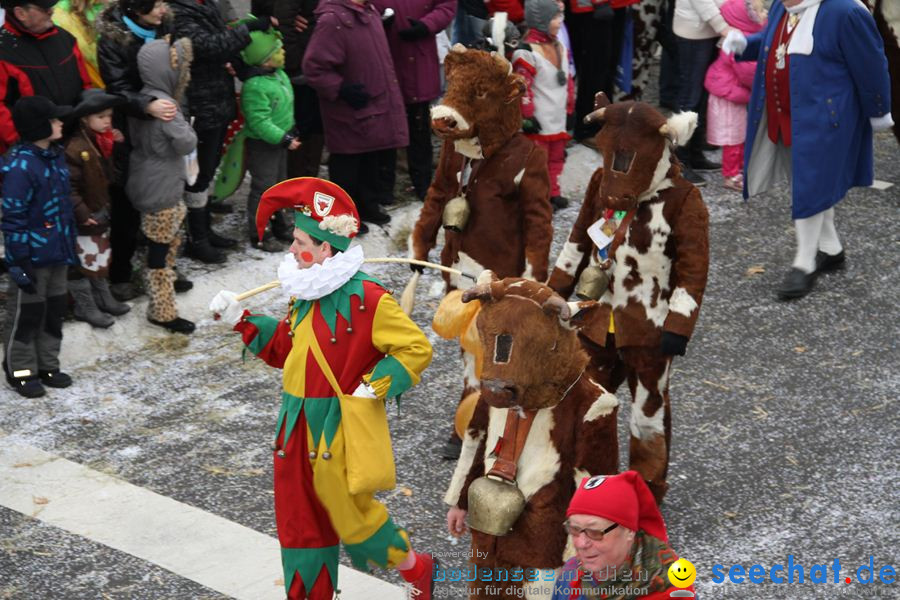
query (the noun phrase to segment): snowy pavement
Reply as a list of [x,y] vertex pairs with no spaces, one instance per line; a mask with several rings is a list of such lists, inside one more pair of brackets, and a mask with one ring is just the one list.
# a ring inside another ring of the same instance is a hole
[[[876,140],[876,176],[894,187],[854,190],[837,209],[837,224],[848,253],[848,270],[821,278],[813,295],[794,303],[777,303],[773,292],[790,263],[793,237],[784,190],[744,203],[712,176],[703,193],[711,214],[711,275],[696,333],[684,358],[675,361],[672,387],[674,430],[669,494],[663,509],[674,548],[698,568],[697,588],[703,598],[896,597],[896,584],[713,584],[713,565],[786,563],[829,564],[836,558],[851,571],[873,559],[876,567],[900,563],[900,511],[898,507],[898,311],[897,304],[900,153],[893,138],[883,133]],[[222,267],[201,267],[179,260],[197,287],[177,300],[184,315],[199,322],[191,337],[166,334],[145,324],[143,302],[110,331],[94,331],[82,323],[66,323],[63,362],[76,379],[74,387],[28,401],[3,388],[0,396],[0,598],[241,598],[230,580],[261,581],[277,598],[282,573],[266,542],[275,536],[270,443],[278,409],[280,374],[252,358],[242,359],[239,338],[209,318],[205,307],[218,289],[244,290],[273,279],[280,257],[242,248]],[[416,550],[436,552],[447,569],[465,568],[468,540],[452,541],[445,532],[442,496],[454,466],[434,455],[447,435],[461,384],[457,347],[434,336],[428,324],[441,295],[438,275],[427,273],[421,280],[414,317],[435,345],[435,357],[421,384],[389,410],[398,470],[398,489],[382,496],[397,521],[409,528]],[[231,556],[223,538],[213,537],[205,552],[191,552],[165,531],[167,526],[191,532],[153,510],[156,521],[114,501],[125,498],[111,489],[129,489],[144,511],[158,503],[192,516],[193,541],[220,527],[247,541],[244,555]],[[554,258],[558,254],[599,156],[582,146],[572,146],[562,189],[573,205],[555,216]],[[367,256],[406,256],[405,241],[419,205],[407,202],[392,209],[392,227],[371,232],[363,241]],[[41,478],[41,458],[50,455],[105,499],[87,506],[72,501],[71,485]],[[367,268],[399,295],[410,274],[403,266]],[[278,316],[287,306],[277,290],[249,300],[247,306]],[[343,600],[389,598],[373,586],[360,593],[347,586]],[[243,212],[216,218],[232,235],[242,233]],[[623,387],[620,431],[624,467],[629,398]],[[462,582],[439,582],[439,597],[462,597]],[[151,523],[160,534],[143,540],[135,523]],[[88,514],[88,520],[73,526],[72,510]],[[398,585],[396,574],[377,572],[377,577]]]

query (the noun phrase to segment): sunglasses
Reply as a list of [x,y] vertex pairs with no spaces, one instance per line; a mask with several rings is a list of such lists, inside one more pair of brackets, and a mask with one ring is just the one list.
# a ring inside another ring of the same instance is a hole
[[600,541],[604,539],[605,535],[609,533],[618,527],[617,522],[604,529],[580,528],[573,525],[566,521],[563,526],[568,535],[572,536],[574,538],[583,533],[590,539],[594,541]]

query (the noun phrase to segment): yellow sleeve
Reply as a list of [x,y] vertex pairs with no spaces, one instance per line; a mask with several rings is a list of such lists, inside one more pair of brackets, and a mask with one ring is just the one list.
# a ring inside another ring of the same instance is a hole
[[430,363],[432,356],[432,347],[425,335],[417,325],[404,313],[397,302],[391,295],[386,293],[379,300],[372,327],[372,345],[386,355],[364,379],[371,385],[379,398],[395,398],[420,381],[421,374]]

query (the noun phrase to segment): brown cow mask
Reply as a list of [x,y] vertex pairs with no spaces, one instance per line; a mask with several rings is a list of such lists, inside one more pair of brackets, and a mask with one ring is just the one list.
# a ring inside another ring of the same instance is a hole
[[436,135],[443,139],[457,141],[472,140],[480,145],[484,157],[488,157],[519,131],[521,123],[520,97],[525,93],[525,83],[521,76],[513,73],[509,61],[496,53],[469,49],[457,43],[445,57],[445,69],[447,84],[447,91],[441,103],[432,108],[432,127]]
[[481,395],[488,405],[500,408],[518,407],[527,410],[533,410],[552,407],[559,402],[584,370],[588,359],[581,347],[574,330],[568,326],[570,311],[565,301],[544,284],[519,278],[506,278],[500,282],[491,272],[491,282],[479,284],[463,293],[462,301],[482,300],[482,308],[477,319],[477,325],[484,356]]
[[603,157],[604,170],[600,186],[600,194],[606,207],[616,210],[632,210],[640,201],[651,198],[666,179],[680,172],[671,158],[671,145],[684,145],[689,140],[696,126],[697,115],[693,113],[681,113],[667,119],[649,104],[629,101],[609,105],[596,110],[585,118],[586,122],[602,121],[603,125],[596,137],[597,146]]

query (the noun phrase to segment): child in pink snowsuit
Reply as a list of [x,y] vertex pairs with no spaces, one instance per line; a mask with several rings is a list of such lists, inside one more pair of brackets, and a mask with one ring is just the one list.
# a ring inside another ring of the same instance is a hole
[[523,132],[538,145],[546,149],[551,187],[551,202],[555,210],[567,207],[568,201],[561,196],[559,180],[565,161],[565,146],[571,136],[567,133],[567,116],[573,113],[575,99],[574,84],[566,48],[556,37],[563,20],[563,13],[557,0],[525,0],[525,21],[529,28],[522,45],[513,55],[513,69],[525,78],[528,90],[522,100]]
[[[707,121],[707,142],[722,147],[722,171],[724,187],[740,191],[743,187],[742,169],[743,165],[744,142],[746,135],[747,111],[756,65],[755,61],[737,62],[733,55],[728,55],[720,51],[718,58],[709,68],[705,77],[705,87],[709,93]],[[729,26],[740,30],[747,36],[762,29],[766,21],[766,15],[762,0],[727,0],[720,8],[721,15]]]

